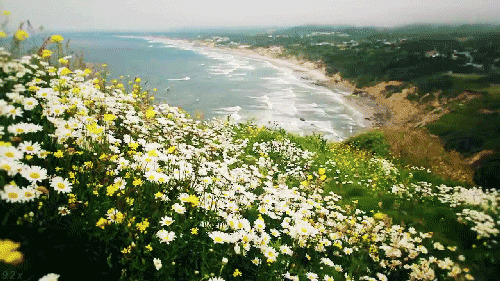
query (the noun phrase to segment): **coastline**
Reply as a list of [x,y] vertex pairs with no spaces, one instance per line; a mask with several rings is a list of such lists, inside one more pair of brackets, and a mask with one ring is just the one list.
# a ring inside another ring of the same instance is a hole
[[282,55],[282,49],[279,47],[263,48],[262,47],[253,49],[245,45],[239,45],[235,47],[221,46],[209,41],[150,36],[154,40],[161,39],[162,43],[178,48],[194,50],[195,49],[205,49],[209,51],[222,51],[226,53],[266,62],[277,68],[289,69],[292,75],[314,86],[326,89],[335,95],[340,96],[347,108],[355,113],[358,119],[358,123],[361,127],[361,132],[385,126],[392,122],[395,112],[381,99],[376,97],[381,97],[381,90],[377,88],[372,89],[368,88],[359,89],[354,85],[337,74],[332,76],[328,76],[325,67],[318,63],[310,61],[298,59],[292,56],[287,57]]
[[388,107],[382,104],[369,95],[353,95],[358,89],[353,85],[339,76],[341,75],[328,76],[325,68],[314,62],[302,60],[292,57],[286,57],[280,56],[281,52],[265,48],[252,49],[243,47],[235,48],[220,46],[204,41],[196,40],[194,41],[188,41],[194,46],[226,51],[238,55],[269,62],[277,67],[290,69],[295,77],[306,80],[314,85],[328,89],[333,93],[340,94],[348,106],[362,115],[362,125],[365,129],[364,131],[379,127],[385,126],[392,115]]

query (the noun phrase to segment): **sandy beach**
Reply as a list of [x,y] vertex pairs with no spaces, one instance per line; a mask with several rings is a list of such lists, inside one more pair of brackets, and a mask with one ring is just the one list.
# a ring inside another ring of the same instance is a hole
[[[407,99],[406,96],[416,90],[415,88],[405,89],[399,93],[394,93],[388,98],[385,93],[386,86],[391,85],[399,85],[401,82],[393,81],[381,82],[374,86],[362,88],[358,88],[337,74],[332,76],[328,76],[325,67],[319,64],[310,61],[300,60],[294,57],[288,57],[282,56],[280,47],[266,48],[259,48],[253,49],[240,47],[234,48],[219,46],[202,41],[196,41],[194,44],[200,45],[209,48],[214,48],[248,57],[267,61],[278,67],[288,68],[293,71],[294,75],[302,79],[309,80],[312,84],[325,87],[336,93],[341,92],[347,105],[353,108],[363,115],[363,125],[367,130],[374,128],[388,126],[392,127],[405,126],[419,127],[424,125],[437,119],[444,114],[447,110],[428,112],[422,106]],[[437,103],[435,108],[441,108]]]
[[387,107],[381,104],[369,96],[358,96],[353,94],[356,90],[355,86],[343,79],[339,75],[331,76],[327,76],[325,68],[311,61],[299,60],[294,57],[284,57],[279,55],[281,54],[277,49],[259,48],[255,49],[245,48],[233,48],[215,45],[204,41],[193,41],[193,45],[213,49],[223,50],[238,55],[269,62],[277,67],[290,69],[296,77],[306,80],[315,85],[327,88],[336,93],[341,92],[346,104],[363,115],[363,125],[367,130],[373,128],[385,125],[391,115]]

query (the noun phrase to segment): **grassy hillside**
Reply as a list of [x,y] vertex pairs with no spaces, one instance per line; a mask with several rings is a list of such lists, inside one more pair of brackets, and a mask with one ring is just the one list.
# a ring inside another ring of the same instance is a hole
[[[143,89],[139,77],[133,81],[105,81],[106,74],[97,75],[90,70],[70,69],[71,59],[50,58],[54,54],[41,50],[39,54],[14,60],[4,49],[0,54],[0,224],[0,266],[3,273],[13,273],[25,280],[35,280],[49,273],[60,275],[61,280],[85,279],[92,280],[324,280],[484,280],[499,275],[500,253],[498,244],[500,199],[499,191],[463,186],[442,179],[419,167],[402,166],[385,157],[384,143],[377,143],[374,152],[354,148],[374,142],[353,140],[351,144],[329,143],[317,136],[301,137],[248,124],[233,124],[223,121],[202,122],[193,120],[178,108],[154,104],[150,91]],[[45,49],[59,50],[62,38],[54,37]]]

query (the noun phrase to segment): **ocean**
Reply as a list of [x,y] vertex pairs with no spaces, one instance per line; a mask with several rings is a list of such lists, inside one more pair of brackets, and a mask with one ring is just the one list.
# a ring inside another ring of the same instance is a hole
[[156,101],[179,107],[195,116],[202,116],[206,120],[216,117],[228,117],[237,122],[252,121],[257,124],[281,128],[300,135],[313,134],[322,134],[326,139],[337,141],[345,139],[363,130],[363,115],[347,104],[342,96],[347,94],[340,89],[335,91],[313,84],[312,81],[303,79],[287,67],[277,66],[267,60],[250,57],[218,49],[192,45],[183,41],[170,39],[164,36],[182,36],[182,34],[158,34],[152,35],[137,33],[131,34],[94,32],[62,34],[70,41],[70,49],[78,54],[82,54],[86,63],[106,64],[110,79],[123,76],[129,79],[140,77],[146,88],[157,88]]

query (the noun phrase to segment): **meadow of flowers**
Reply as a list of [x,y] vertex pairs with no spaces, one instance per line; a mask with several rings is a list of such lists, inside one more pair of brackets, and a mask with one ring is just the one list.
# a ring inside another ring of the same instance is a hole
[[471,280],[485,278],[500,266],[498,242],[500,194],[495,190],[448,185],[438,180],[424,181],[430,173],[414,167],[401,167],[391,160],[378,157],[340,143],[330,144],[317,137],[299,137],[249,124],[235,124],[225,120],[197,121],[178,108],[163,104],[155,104],[151,91],[143,89],[140,77],[131,81],[107,80],[105,71],[72,68],[71,58],[60,55],[63,38],[57,34],[36,54],[15,59],[4,48],[0,52],[0,147],[0,265],[3,271],[21,273],[25,280],[68,280],[88,276],[96,280],[338,280]]

